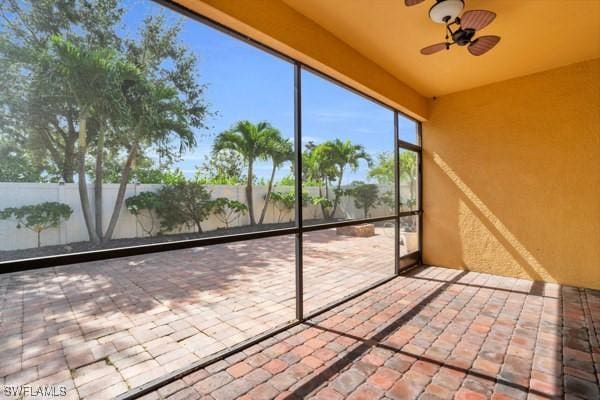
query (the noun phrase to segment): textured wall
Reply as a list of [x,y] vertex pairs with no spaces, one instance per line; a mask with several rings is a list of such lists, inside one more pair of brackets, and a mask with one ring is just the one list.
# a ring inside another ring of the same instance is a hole
[[600,58],[562,68],[445,96],[431,102],[430,120],[423,124],[424,152],[424,262],[431,264],[587,287],[600,288]]

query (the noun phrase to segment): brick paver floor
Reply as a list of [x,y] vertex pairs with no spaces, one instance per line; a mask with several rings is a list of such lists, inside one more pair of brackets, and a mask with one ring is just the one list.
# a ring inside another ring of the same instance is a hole
[[146,395],[144,399],[296,399],[305,398],[328,399],[525,399],[599,399],[600,349],[598,345],[600,326],[600,292],[596,291],[456,270],[427,267],[397,278],[314,319],[196,372]]
[[[66,398],[110,398],[287,322],[295,318],[294,238],[290,236],[263,239],[32,271],[0,275],[0,385],[61,385],[68,390]],[[378,228],[375,236],[364,238],[337,236],[334,230],[313,232],[305,235],[304,260],[305,309],[309,312],[393,274],[393,239]],[[232,376],[246,373],[249,366],[242,366]]]

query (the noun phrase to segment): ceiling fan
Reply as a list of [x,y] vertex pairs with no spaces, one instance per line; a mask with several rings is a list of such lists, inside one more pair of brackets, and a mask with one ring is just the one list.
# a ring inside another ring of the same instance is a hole
[[[500,36],[490,35],[482,36],[475,38],[474,37],[477,32],[490,24],[496,17],[496,13],[485,10],[470,10],[459,16],[464,7],[464,0],[436,0],[436,3],[429,9],[429,16],[434,22],[446,25],[446,41],[429,46],[421,49],[421,54],[426,55],[430,55],[445,49],[449,50],[451,45],[465,46],[472,55],[479,56],[484,54],[493,48],[500,40]],[[405,0],[406,6],[412,6],[421,3],[426,0]],[[451,29],[454,25],[455,29]]]

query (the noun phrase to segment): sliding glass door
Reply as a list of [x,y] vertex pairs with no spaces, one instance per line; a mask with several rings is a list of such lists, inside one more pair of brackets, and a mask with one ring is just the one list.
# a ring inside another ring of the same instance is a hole
[[397,243],[399,260],[402,269],[416,262],[420,261],[422,212],[421,203],[421,165],[420,126],[412,120],[398,116],[398,135],[397,158],[397,196],[398,222],[398,239]]

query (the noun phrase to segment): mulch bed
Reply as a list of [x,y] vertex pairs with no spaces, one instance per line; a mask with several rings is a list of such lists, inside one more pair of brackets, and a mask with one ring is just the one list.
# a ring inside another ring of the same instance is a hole
[[162,235],[158,236],[139,238],[133,238],[113,239],[107,243],[97,244],[88,241],[84,242],[75,242],[64,245],[55,245],[36,248],[14,250],[0,251],[0,262],[7,261],[48,256],[115,248],[128,247],[154,243],[160,243],[192,239],[206,238],[226,235],[238,234],[294,227],[294,223],[278,223],[274,224],[266,224],[251,226],[234,227],[227,229],[222,228],[202,233],[189,233]]

